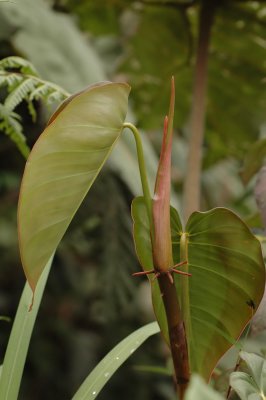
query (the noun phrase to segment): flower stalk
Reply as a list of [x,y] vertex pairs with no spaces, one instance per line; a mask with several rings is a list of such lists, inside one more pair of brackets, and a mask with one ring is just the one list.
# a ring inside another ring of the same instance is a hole
[[136,141],[140,172],[144,198],[146,209],[150,224],[150,233],[152,252],[153,269],[134,273],[133,276],[138,276],[154,274],[152,281],[158,279],[161,296],[163,300],[168,327],[170,348],[174,367],[174,379],[179,400],[183,400],[187,386],[189,382],[190,373],[188,351],[185,327],[180,306],[179,300],[174,282],[174,274],[180,274],[187,278],[191,275],[186,267],[184,272],[176,268],[187,264],[187,259],[182,259],[178,264],[174,265],[173,259],[172,246],[170,212],[171,178],[171,159],[173,135],[173,125],[175,101],[175,91],[174,78],[172,78],[171,85],[171,92],[169,112],[164,121],[164,125],[162,145],[156,179],[153,199],[151,200],[146,173],[145,162],[141,142],[138,131],[132,124],[125,123],[124,127],[130,128],[133,133]]

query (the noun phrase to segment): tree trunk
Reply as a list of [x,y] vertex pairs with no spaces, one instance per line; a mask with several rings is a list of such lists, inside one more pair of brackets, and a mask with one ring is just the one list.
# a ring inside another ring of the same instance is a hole
[[207,83],[208,55],[209,45],[210,41],[211,29],[217,4],[214,0],[204,0],[201,7],[199,21],[199,30],[197,52],[196,56],[195,77],[193,95],[193,99],[191,115],[189,146],[187,165],[187,172],[184,184],[184,192],[183,197],[184,201],[183,208],[185,222],[192,212],[200,209],[201,186],[200,182],[202,158],[202,148],[204,137],[205,124],[206,102],[205,102]]

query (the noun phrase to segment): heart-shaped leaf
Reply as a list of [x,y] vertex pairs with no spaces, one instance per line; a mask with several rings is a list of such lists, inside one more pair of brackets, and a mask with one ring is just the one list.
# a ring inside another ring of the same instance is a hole
[[18,218],[19,241],[22,263],[27,279],[33,291],[45,265],[57,247],[80,204],[96,178],[122,131],[124,121],[127,111],[127,100],[130,89],[127,84],[105,82],[90,87],[66,100],[54,114],[47,127],[38,140],[33,148],[26,165],[22,182],[19,201]]
[[[171,221],[174,264],[181,262],[180,253],[187,254],[188,265],[187,270],[193,275],[189,277],[175,274],[174,279],[185,323],[188,342],[191,371],[196,372],[208,380],[213,369],[220,358],[235,342],[256,310],[262,298],[265,284],[265,269],[259,241],[252,234],[244,223],[232,212],[224,208],[219,208],[206,212],[194,212],[190,218],[184,231],[176,210],[171,209]],[[145,270],[153,269],[148,217],[147,216],[143,199],[138,198],[133,201],[132,212],[134,223],[134,236],[136,249],[140,262]],[[164,336],[168,337],[166,318],[160,292],[156,281],[152,281],[153,302],[155,313]],[[182,237],[182,250],[180,245]]]

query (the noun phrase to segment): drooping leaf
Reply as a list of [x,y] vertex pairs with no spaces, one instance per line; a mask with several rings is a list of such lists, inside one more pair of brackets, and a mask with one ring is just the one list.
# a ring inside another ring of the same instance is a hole
[[[172,208],[171,213],[172,237],[174,263],[180,262],[180,239],[184,232],[187,238],[188,269],[192,276],[188,277],[175,274],[174,279],[186,326],[189,350],[191,370],[198,373],[207,380],[216,364],[223,354],[233,345],[256,310],[262,298],[265,282],[265,270],[259,242],[251,233],[245,224],[232,212],[224,208],[218,208],[204,213],[196,212],[191,215],[185,230],[183,230],[177,212]],[[137,252],[140,262],[145,270],[153,269],[149,231],[149,224],[142,198],[136,198],[133,203],[134,236]],[[152,286],[153,302],[155,313],[164,336],[168,336],[166,318],[160,293],[157,282],[153,281]],[[184,292],[187,299],[183,302]]]
[[241,400],[252,399],[257,400],[264,399],[266,396],[266,364],[265,359],[255,354],[244,352],[240,352],[241,359],[245,361],[249,373],[241,372],[233,372],[230,377],[230,384],[235,391],[237,393]]
[[159,332],[159,328],[157,322],[152,322],[135,331],[123,340],[110,351],[100,362],[88,376],[74,396],[72,400],[92,400],[96,398],[102,389],[116,371],[141,345],[149,337]]
[[33,290],[45,265],[55,250],[80,204],[100,171],[121,133],[125,116],[127,111],[127,100],[129,92],[128,84],[110,83],[106,82],[88,88],[64,103],[51,119],[49,124],[34,146],[26,165],[22,182],[19,201],[18,218],[19,242],[22,262],[26,276]]

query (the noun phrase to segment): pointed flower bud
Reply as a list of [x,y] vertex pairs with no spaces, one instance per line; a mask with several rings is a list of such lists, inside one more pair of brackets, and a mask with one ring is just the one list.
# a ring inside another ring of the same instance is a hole
[[153,223],[153,246],[153,258],[155,270],[162,271],[168,271],[173,264],[171,235],[170,216],[170,203],[171,181],[171,156],[172,148],[173,126],[174,109],[175,95],[174,78],[172,78],[171,91],[171,95],[169,111],[169,115],[165,117],[164,126],[163,138],[161,152],[157,174],[155,186],[154,196],[152,209]]

